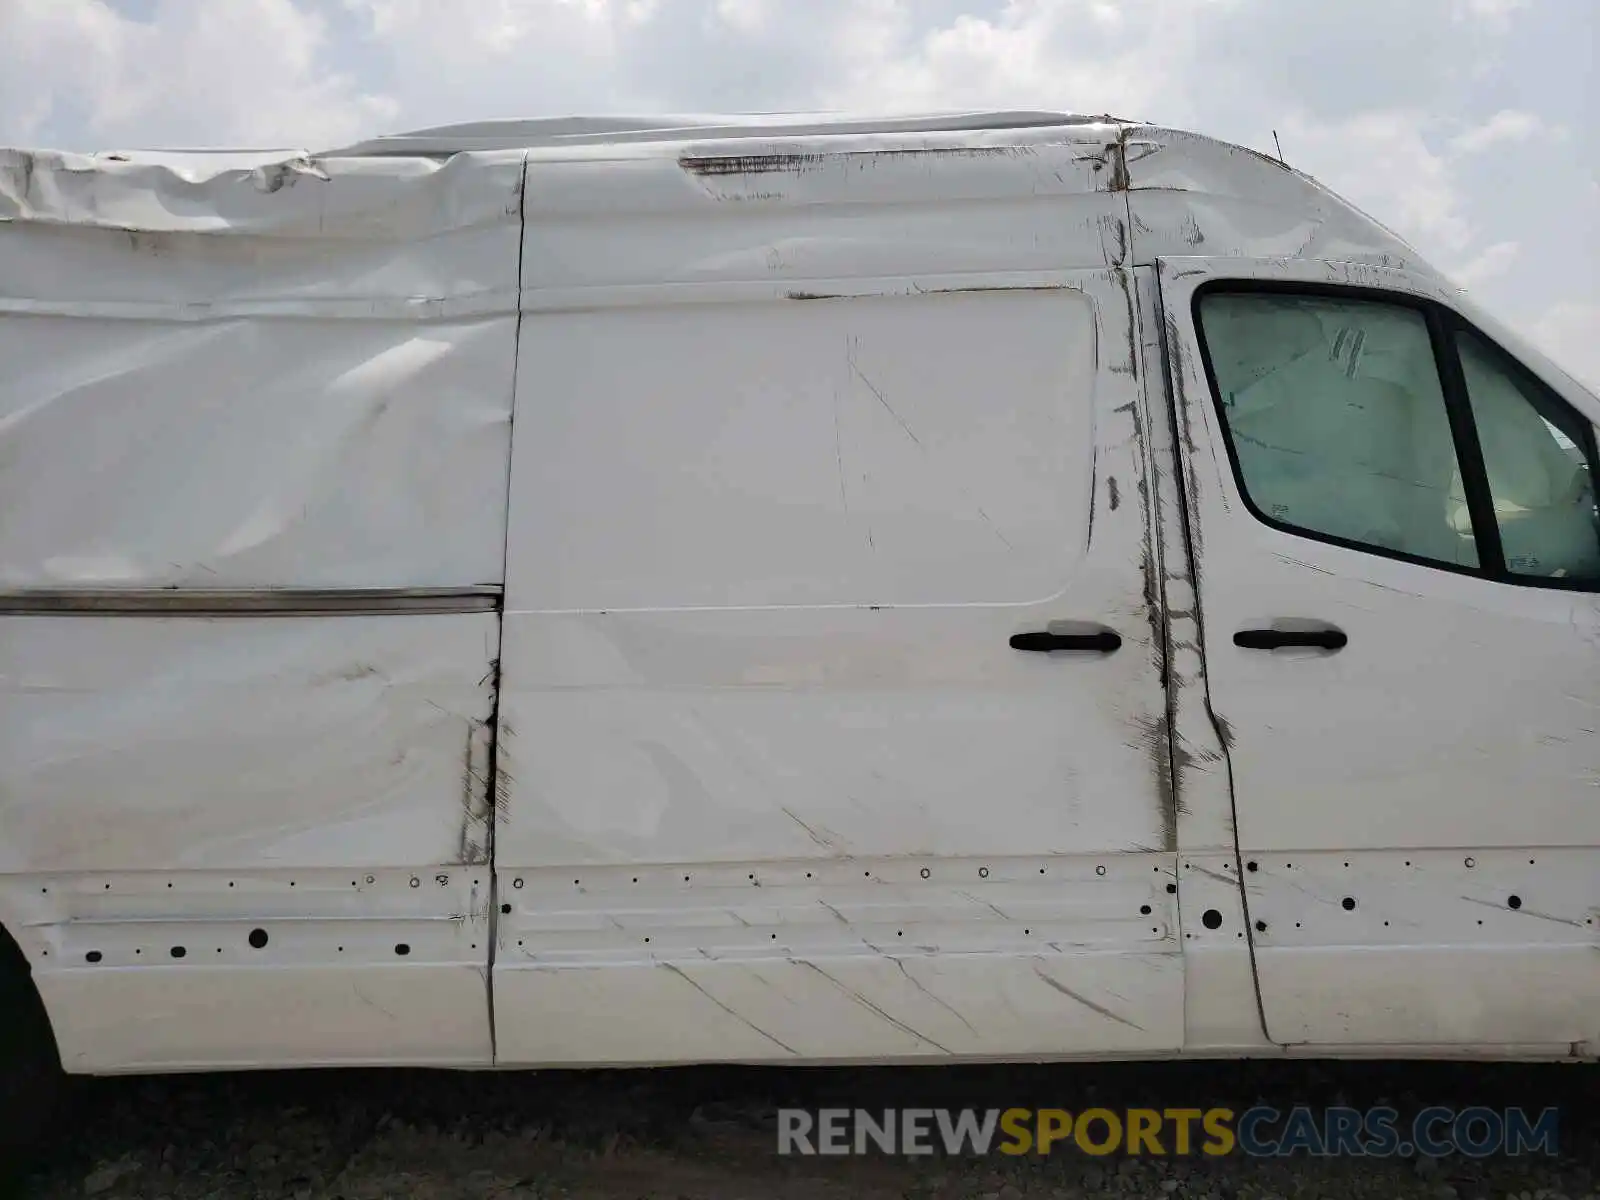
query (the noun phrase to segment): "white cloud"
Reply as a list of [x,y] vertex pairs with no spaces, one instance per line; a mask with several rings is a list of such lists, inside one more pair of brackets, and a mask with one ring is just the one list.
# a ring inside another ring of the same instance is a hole
[[1455,275],[1462,285],[1471,288],[1505,274],[1517,260],[1521,247],[1517,241],[1496,242],[1486,247],[1467,263],[1456,270]]
[[0,12],[0,119],[11,139],[27,143],[39,137],[63,93],[68,91],[55,64],[62,64],[89,80],[97,79],[115,57],[123,22],[102,4],[61,4],[48,0],[11,0]]
[[1515,110],[1501,110],[1482,124],[1467,130],[1451,140],[1451,148],[1458,153],[1471,154],[1481,152],[1503,142],[1525,141],[1537,136],[1554,132],[1538,117],[1531,113]]
[[1532,335],[1552,358],[1581,380],[1593,391],[1600,395],[1600,303],[1562,302],[1554,305],[1534,324]]
[[893,50],[890,38],[878,37],[875,54],[850,54],[849,69],[823,93],[832,105],[860,109],[929,109],[980,106],[1061,108],[1073,111],[1155,119],[1157,109],[1191,109],[1185,96],[1186,84],[1195,83],[1192,59],[1195,30],[1209,8],[1178,0],[1128,0],[1117,6],[1098,0],[1013,0],[991,16],[963,14],[941,25],[925,27]]
[[747,33],[754,32],[770,23],[774,15],[774,5],[772,0],[716,0],[716,16],[731,29]]
[[1341,122],[1315,122],[1297,113],[1284,122],[1283,144],[1286,161],[1310,174],[1419,246],[1424,255],[1452,260],[1467,250],[1475,236],[1463,191],[1448,158],[1430,148],[1425,134],[1434,123],[1420,112],[1365,112]]
[[[1286,4],[1283,0],[453,0],[144,0],[148,20],[122,15],[127,0],[0,0],[0,142],[95,147],[214,144],[328,147],[384,132],[500,117],[607,112],[838,109],[898,112],[973,107],[1036,107],[1113,114],[1199,130],[1268,151],[1277,130],[1287,157],[1470,282],[1498,295],[1522,290],[1524,322],[1559,299],[1583,306],[1592,295],[1550,268],[1582,253],[1584,197],[1570,198],[1563,224],[1553,211],[1567,193],[1550,192],[1551,220],[1530,223],[1505,184],[1514,155],[1538,155],[1544,138],[1568,136],[1583,188],[1594,175],[1577,156],[1594,148],[1575,133],[1593,124],[1574,113],[1571,137],[1517,74],[1516,108],[1491,103],[1482,77],[1511,40],[1505,33],[1538,12],[1524,0],[1343,0],[1337,5]],[[1600,7],[1581,7],[1570,40],[1576,46],[1600,28]]]
[[1456,14],[1458,19],[1477,20],[1498,31],[1505,29],[1515,14],[1529,6],[1531,0],[1456,0]]
[[[0,74],[5,77],[3,132],[12,140],[31,140],[64,103],[82,109],[86,127],[101,145],[153,144],[276,146],[344,140],[371,124],[393,118],[394,103],[362,91],[349,74],[329,68],[325,19],[289,0],[231,0],[227,6],[193,0],[159,0],[149,23],[122,16],[102,0],[9,0],[0,43]],[[20,113],[8,103],[20,96]]]

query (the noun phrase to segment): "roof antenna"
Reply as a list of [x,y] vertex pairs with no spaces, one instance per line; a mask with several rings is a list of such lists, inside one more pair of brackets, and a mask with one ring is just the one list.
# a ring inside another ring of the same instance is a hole
[[1286,163],[1283,156],[1280,142],[1276,130],[1273,130],[1272,132],[1279,162],[1286,167]]

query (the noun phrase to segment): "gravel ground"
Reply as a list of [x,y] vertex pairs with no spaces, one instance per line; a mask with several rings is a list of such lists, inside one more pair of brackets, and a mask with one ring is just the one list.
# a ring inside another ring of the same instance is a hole
[[[1191,1063],[1156,1065],[769,1070],[735,1069],[569,1073],[323,1072],[86,1081],[40,1169],[21,1184],[21,1196],[133,1198],[265,1197],[328,1200],[570,1197],[574,1200],[833,1200],[839,1198],[934,1200],[1117,1197],[1238,1200],[1316,1198],[1591,1200],[1600,1194],[1600,1069],[1590,1066]],[[978,1106],[983,1107],[1245,1107],[1264,1102],[1278,1107],[1389,1104],[1405,1113],[1430,1104],[1560,1107],[1560,1157],[1407,1159],[1094,1158],[1070,1149],[1048,1157],[781,1159],[776,1154],[776,1107]]]

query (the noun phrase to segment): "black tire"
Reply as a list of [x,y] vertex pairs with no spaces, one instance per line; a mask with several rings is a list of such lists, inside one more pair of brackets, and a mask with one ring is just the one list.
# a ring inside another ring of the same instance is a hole
[[65,1093],[66,1084],[52,1027],[34,986],[27,961],[9,935],[0,928],[0,1186],[26,1168],[45,1141]]

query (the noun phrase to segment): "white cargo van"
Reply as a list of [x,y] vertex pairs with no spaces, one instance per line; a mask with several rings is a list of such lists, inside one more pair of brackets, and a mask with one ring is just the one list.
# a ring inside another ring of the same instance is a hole
[[346,1064],[517,1066],[1281,1055],[1594,1059],[1600,1051],[1600,557],[1594,486],[1600,399],[1472,304],[1386,229],[1281,162],[1208,138],[1104,118],[1004,112],[881,121],[786,118],[532,121],[437,129],[320,154],[0,154],[0,921],[6,934],[12,1083],[53,1062],[79,1074]]

